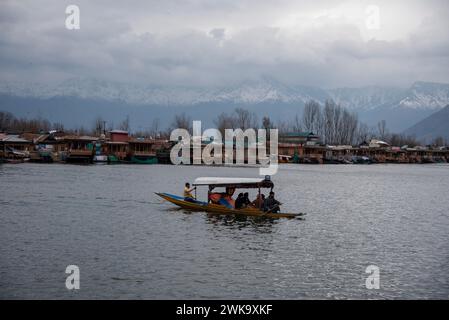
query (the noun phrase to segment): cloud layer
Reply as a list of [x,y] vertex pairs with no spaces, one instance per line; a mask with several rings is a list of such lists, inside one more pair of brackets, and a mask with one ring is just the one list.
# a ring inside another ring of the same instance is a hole
[[[416,80],[449,82],[449,6],[447,1],[382,1],[315,1],[308,3],[296,1],[263,1],[247,0],[215,1],[211,0],[171,1],[136,1],[112,3],[108,1],[61,1],[51,0],[31,1],[3,1],[0,5],[0,80],[8,81],[58,82],[71,77],[90,77],[112,81],[131,82],[165,86],[212,86],[229,84],[268,75],[286,83],[330,87],[376,85],[407,85]],[[81,30],[66,30],[65,25],[65,8],[70,4],[77,4],[81,12]],[[366,21],[369,15],[366,10],[369,5],[376,5],[379,10],[379,29],[367,28]]]

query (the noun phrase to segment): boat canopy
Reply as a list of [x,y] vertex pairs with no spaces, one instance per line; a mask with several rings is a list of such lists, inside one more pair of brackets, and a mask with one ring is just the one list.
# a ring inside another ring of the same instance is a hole
[[268,175],[264,179],[256,178],[240,178],[218,177],[200,177],[194,180],[193,186],[205,186],[207,185],[211,187],[223,187],[246,188],[272,188],[275,186]]

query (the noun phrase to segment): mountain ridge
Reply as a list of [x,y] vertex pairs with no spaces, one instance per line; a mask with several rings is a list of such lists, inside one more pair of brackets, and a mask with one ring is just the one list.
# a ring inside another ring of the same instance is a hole
[[435,138],[441,137],[447,141],[449,141],[449,103],[447,106],[432,114],[404,131],[404,134],[413,136],[417,138],[417,139],[426,143],[432,143]]
[[132,104],[149,105],[188,106],[206,103],[226,102],[234,104],[255,104],[271,102],[303,104],[312,99],[322,103],[327,99],[331,98],[341,105],[353,110],[362,109],[370,110],[385,106],[421,109],[440,109],[449,103],[449,84],[436,83],[419,81],[414,83],[410,88],[402,88],[375,86],[370,86],[355,88],[347,88],[323,89],[318,87],[300,86],[291,86],[272,79],[265,78],[259,81],[245,81],[237,85],[222,87],[199,88],[178,86],[174,87],[148,86],[115,82],[93,79],[73,78],[52,86],[35,83],[0,82],[0,93],[20,97],[44,98],[61,97],[76,97],[88,99],[97,99],[109,101],[121,101]]
[[357,88],[347,88],[325,89],[307,86],[291,86],[266,77],[260,81],[245,81],[240,84],[226,87],[214,88],[144,86],[140,85],[109,82],[104,80],[74,78],[52,86],[38,83],[32,84],[20,82],[0,82],[0,110],[10,112],[20,117],[44,117],[53,122],[62,122],[70,126],[90,125],[94,117],[99,116],[111,122],[119,123],[128,114],[137,127],[147,125],[148,119],[159,118],[162,125],[169,125],[174,114],[184,112],[195,119],[201,120],[209,125],[213,125],[213,119],[222,112],[228,112],[237,107],[243,107],[255,113],[260,117],[269,115],[275,121],[290,121],[302,113],[302,108],[307,101],[313,99],[323,104],[326,99],[333,99],[344,107],[357,112],[361,121],[375,127],[378,121],[387,119],[387,126],[391,131],[401,132],[440,109],[449,103],[449,84],[418,82],[407,88],[372,86]]

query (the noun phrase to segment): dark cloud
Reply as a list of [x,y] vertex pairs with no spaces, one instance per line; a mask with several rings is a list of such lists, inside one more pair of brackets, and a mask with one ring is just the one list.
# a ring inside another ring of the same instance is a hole
[[218,40],[224,40],[225,38],[225,29],[223,28],[213,28],[209,33],[212,37]]
[[[110,3],[110,1],[78,1],[81,12],[81,29],[76,31],[64,29],[65,8],[71,2],[46,0],[21,2],[9,1],[0,3],[0,64],[2,80],[27,80],[45,82],[57,81],[77,76],[158,85],[220,85],[268,75],[292,84],[317,85],[322,87],[373,85],[406,85],[416,80],[449,82],[449,38],[448,5],[441,1],[428,1],[428,10],[422,11],[422,3],[415,1],[398,1],[390,11],[389,2],[380,1],[379,8],[389,12],[379,31],[365,30],[363,24],[363,8],[358,1],[341,8],[335,1],[319,1],[314,4],[304,4],[297,1],[139,1]],[[407,12],[405,18],[401,9]]]

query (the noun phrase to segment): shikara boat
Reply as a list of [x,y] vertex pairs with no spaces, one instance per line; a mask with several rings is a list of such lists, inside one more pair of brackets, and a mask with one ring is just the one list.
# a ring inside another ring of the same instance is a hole
[[[249,207],[238,209],[232,208],[219,204],[197,200],[186,201],[184,197],[166,193],[155,193],[160,197],[184,209],[195,211],[203,211],[214,214],[229,215],[240,215],[271,218],[294,218],[304,215],[300,213],[279,213],[265,212],[259,208]],[[265,179],[253,178],[231,178],[206,177],[202,178],[197,178],[192,185],[196,187],[203,186],[208,186],[208,195],[215,187],[221,187],[239,189],[258,189],[259,195],[263,188],[273,189],[274,185],[269,177],[265,177]]]

